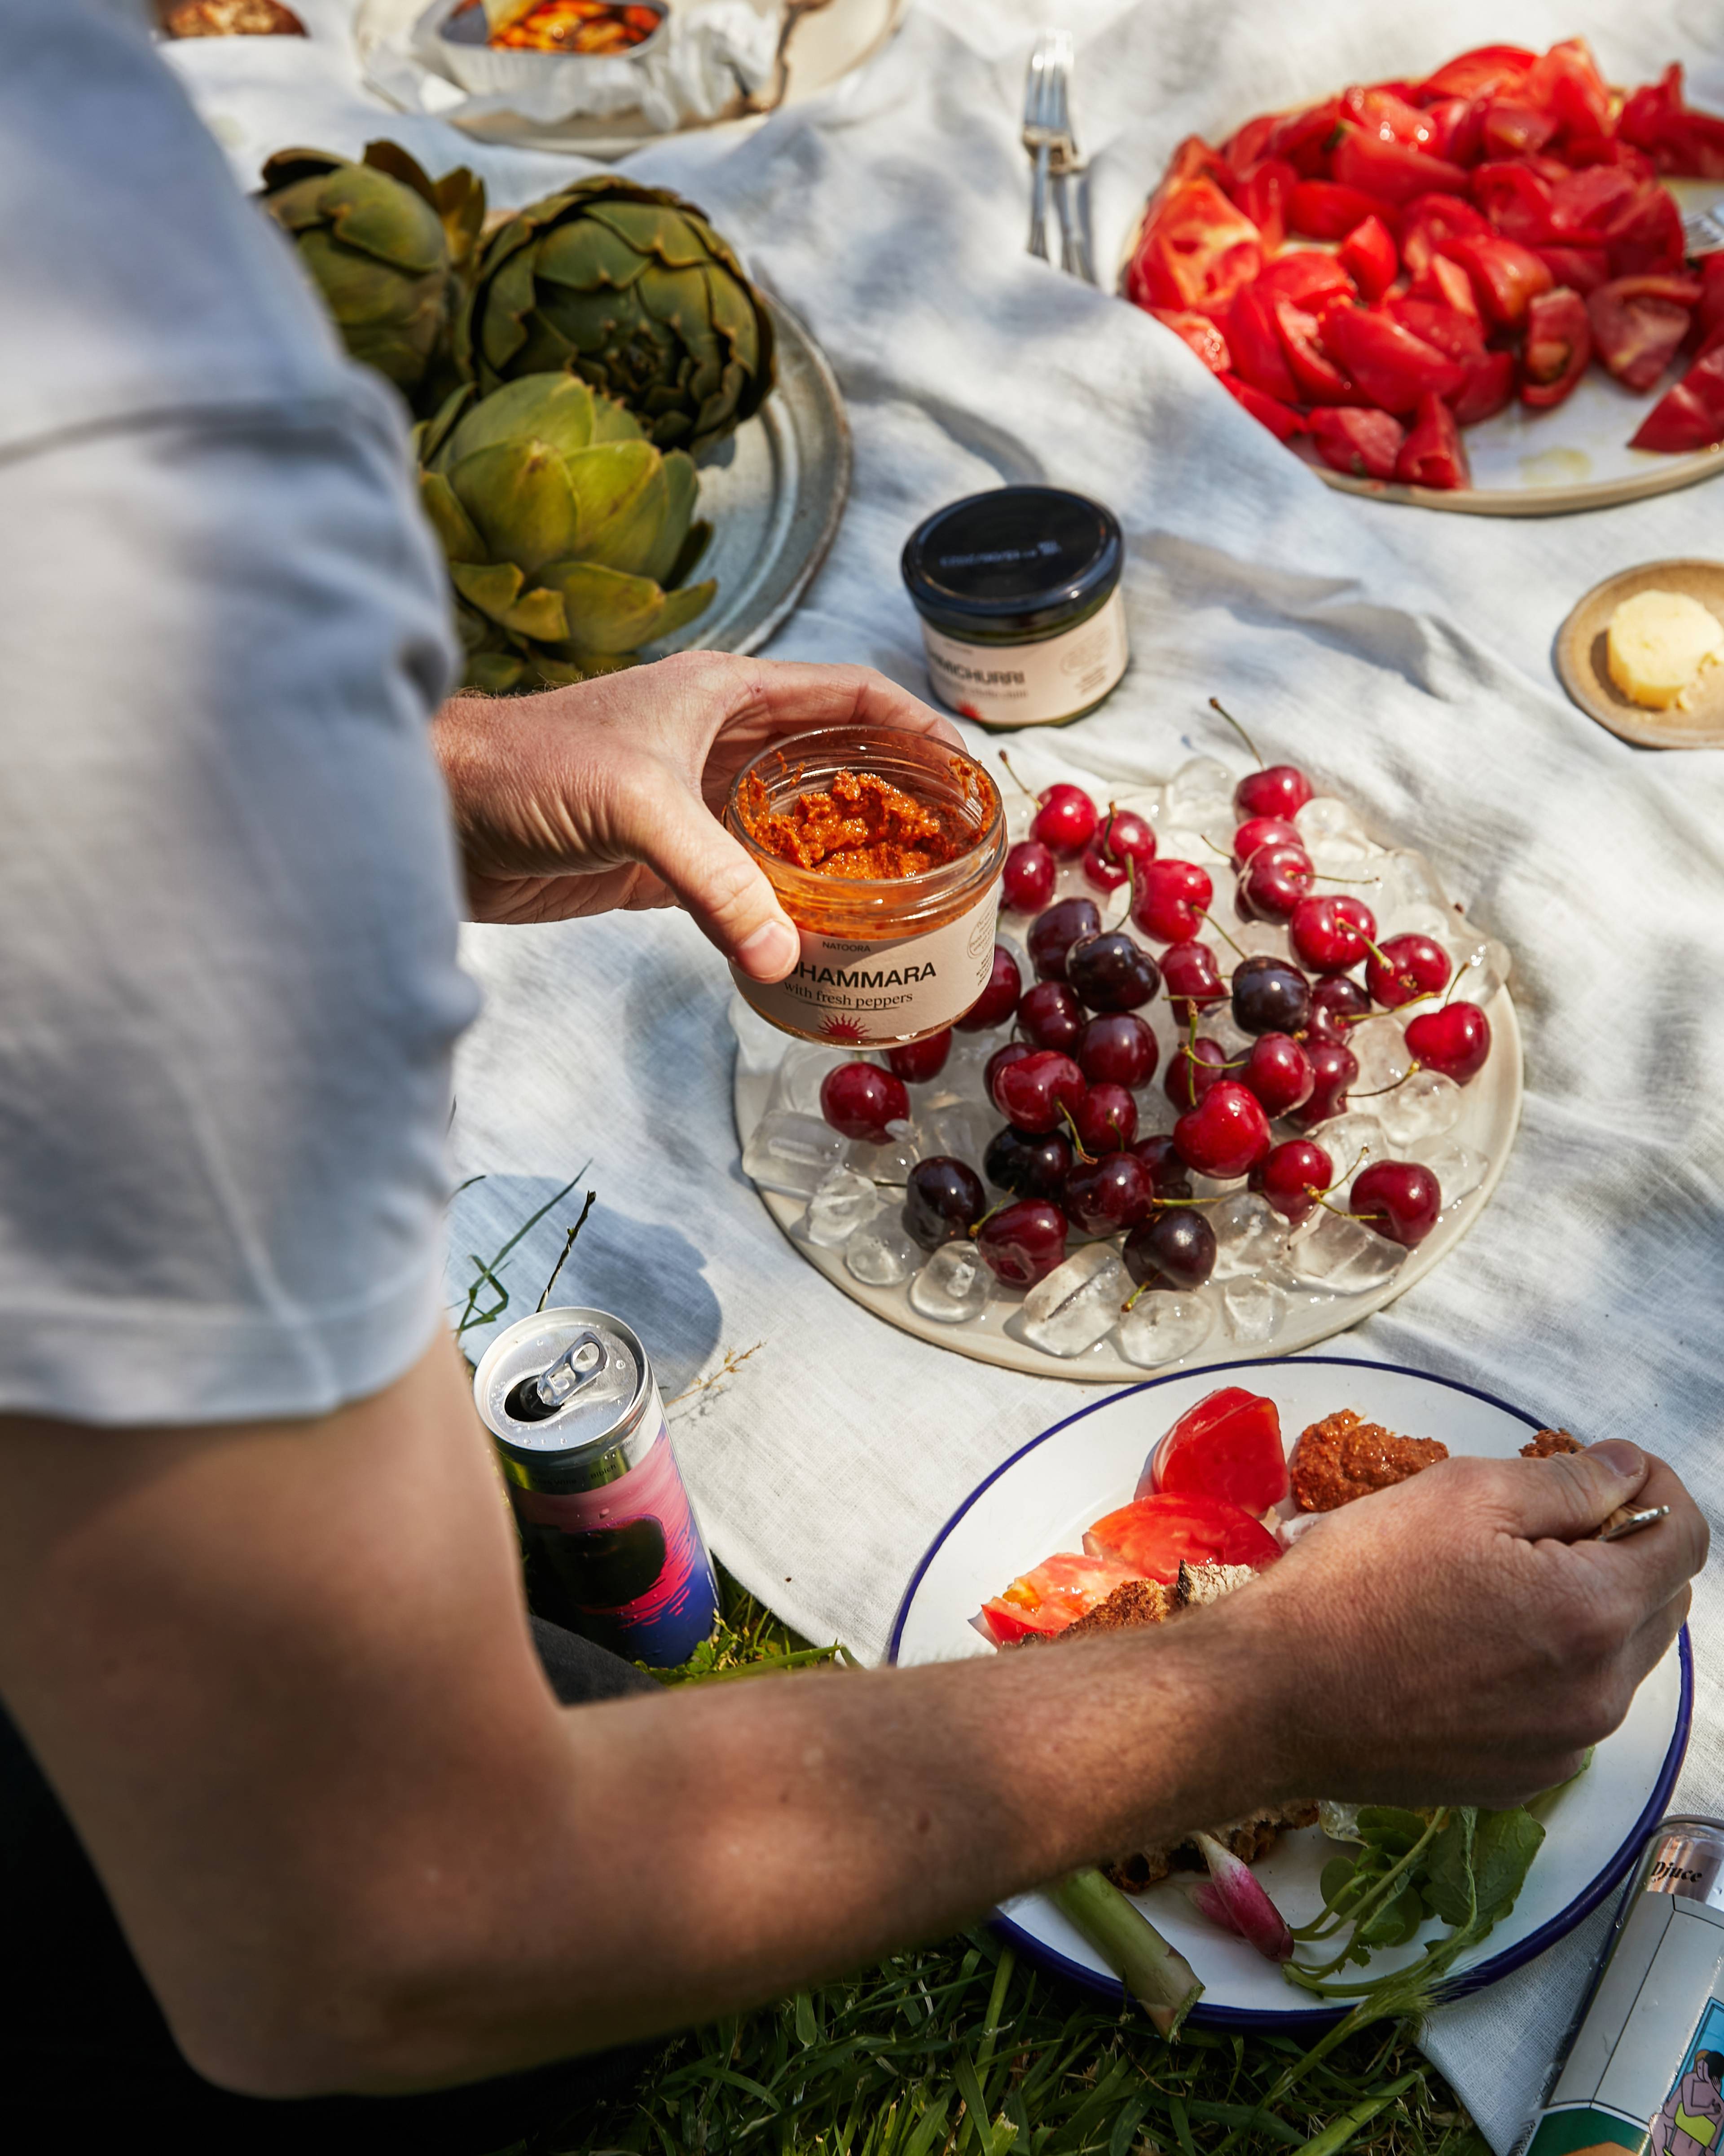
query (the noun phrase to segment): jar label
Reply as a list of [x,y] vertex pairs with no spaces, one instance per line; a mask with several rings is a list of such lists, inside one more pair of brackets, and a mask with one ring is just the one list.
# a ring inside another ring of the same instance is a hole
[[894,1044],[949,1026],[974,1004],[990,978],[1001,885],[997,880],[964,912],[938,927],[893,940],[866,941],[829,936],[799,925],[802,957],[795,971],[782,982],[762,985],[731,969],[744,1000],[770,1022],[806,1038],[861,1048]]
[[1117,587],[1097,613],[1069,630],[1040,640],[1014,645],[971,644],[945,634],[923,622],[922,629],[931,683],[940,699],[961,715],[987,725],[1013,727],[1061,721],[1088,708],[1112,690],[1125,672],[1128,654],[1123,598]]

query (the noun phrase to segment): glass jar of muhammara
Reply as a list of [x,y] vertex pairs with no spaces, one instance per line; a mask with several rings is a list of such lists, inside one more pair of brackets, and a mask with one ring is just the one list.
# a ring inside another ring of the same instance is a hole
[[986,726],[1005,728],[1067,722],[1095,708],[1117,685],[1129,657],[1121,582],[1124,549],[1119,522],[1106,507],[1078,494],[1027,484],[993,489],[952,503],[927,518],[906,543],[901,566],[907,591],[921,618],[929,674],[936,695],[953,711]]

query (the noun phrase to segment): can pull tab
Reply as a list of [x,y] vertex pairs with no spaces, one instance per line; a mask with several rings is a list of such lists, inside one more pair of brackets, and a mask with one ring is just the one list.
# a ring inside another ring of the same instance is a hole
[[579,1332],[560,1357],[536,1378],[534,1389],[540,1402],[546,1410],[556,1411],[584,1386],[598,1376],[608,1365],[608,1351],[599,1334],[588,1328]]

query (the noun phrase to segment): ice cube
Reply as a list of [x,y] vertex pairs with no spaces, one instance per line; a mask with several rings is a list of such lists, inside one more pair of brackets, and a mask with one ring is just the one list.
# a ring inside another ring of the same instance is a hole
[[1157,831],[1157,859],[1170,859],[1189,862],[1205,868],[1214,880],[1218,870],[1224,871],[1227,865],[1218,858],[1205,841],[1200,828],[1193,828],[1182,819],[1164,831]]
[[1121,1306],[1131,1292],[1131,1283],[1120,1259],[1110,1244],[1098,1243],[1079,1250],[1033,1287],[1025,1296],[1018,1324],[1024,1339],[1046,1353],[1068,1358],[1085,1351],[1112,1330],[1120,1316]]
[[1419,1070],[1373,1104],[1390,1144],[1402,1148],[1424,1138],[1439,1136],[1454,1127],[1465,1106],[1461,1089],[1452,1078],[1435,1070]]
[[1270,1342],[1291,1309],[1290,1296],[1282,1289],[1260,1279],[1241,1278],[1229,1281],[1222,1287],[1221,1295],[1224,1319],[1229,1331],[1241,1345],[1260,1346]]
[[804,1240],[821,1247],[835,1248],[844,1245],[856,1229],[867,1224],[880,1209],[881,1201],[873,1181],[850,1167],[839,1165],[829,1170],[809,1199],[806,1214],[795,1231]]
[[973,1244],[967,1240],[948,1243],[932,1253],[911,1281],[909,1291],[910,1303],[921,1315],[947,1323],[962,1323],[978,1318],[992,1295],[994,1280]]
[[1308,850],[1313,852],[1338,842],[1362,851],[1371,843],[1352,805],[1335,797],[1316,795],[1302,805],[1292,819]]
[[1112,797],[1113,805],[1121,811],[1128,811],[1139,816],[1153,826],[1158,826],[1166,814],[1166,789],[1160,784],[1118,793]]
[[1338,1116],[1305,1133],[1329,1155],[1339,1191],[1344,1191],[1361,1168],[1387,1158],[1389,1148],[1384,1128],[1375,1114],[1357,1110]]
[[886,1142],[878,1145],[862,1139],[851,1142],[846,1156],[849,1164],[875,1183],[885,1186],[903,1186],[911,1170],[922,1156],[914,1130],[911,1126],[900,1126]]
[[1398,1085],[1408,1074],[1413,1062],[1400,1021],[1390,1014],[1371,1017],[1347,1028],[1346,1045],[1360,1065],[1357,1076],[1352,1082],[1352,1090],[1362,1095],[1379,1093]]
[[1456,973],[1449,992],[1452,998],[1469,1001],[1483,1009],[1496,996],[1509,978],[1511,963],[1509,949],[1497,939],[1473,930],[1463,921],[1459,921],[1459,935],[1448,946],[1455,955]]
[[1003,775],[998,779],[1003,801],[1007,837],[1010,844],[1016,844],[1028,838],[1030,826],[1038,812],[1038,804],[1034,798],[1010,783],[1009,778]]
[[1342,1294],[1366,1293],[1381,1287],[1391,1281],[1407,1255],[1404,1249],[1345,1215],[1319,1208],[1311,1228],[1291,1241],[1289,1252],[1290,1268],[1296,1275]]
[[739,1061],[745,1072],[759,1075],[776,1068],[786,1048],[787,1037],[782,1030],[762,1017],[738,992],[732,992],[727,1009],[727,1018],[737,1043]]
[[866,1224],[858,1228],[845,1245],[845,1265],[856,1279],[870,1286],[884,1286],[903,1281],[921,1262],[924,1254],[903,1228],[898,1209],[889,1205],[881,1208]]
[[767,1111],[757,1126],[742,1152],[743,1172],[762,1188],[805,1198],[812,1196],[829,1171],[845,1158],[849,1142],[818,1116],[782,1109]]
[[1287,930],[1282,923],[1272,921],[1252,921],[1244,922],[1232,932],[1235,942],[1247,957],[1262,955],[1285,960],[1290,957],[1290,946]]
[[919,1159],[943,1156],[957,1158],[978,1169],[988,1142],[1001,1126],[1002,1119],[997,1110],[978,1100],[957,1100],[918,1116],[914,1132]]
[[1239,1188],[1203,1209],[1216,1237],[1217,1251],[1213,1277],[1222,1280],[1257,1273],[1284,1257],[1289,1234],[1285,1220],[1260,1195]]
[[1410,849],[1390,852],[1385,866],[1389,886],[1396,907],[1408,910],[1419,906],[1429,906],[1446,918],[1451,915],[1450,900],[1433,865],[1423,853]]
[[853,1053],[817,1043],[793,1041],[785,1051],[777,1072],[767,1104],[768,1112],[781,1110],[804,1115],[820,1115],[820,1086],[827,1075],[846,1061],[861,1060]]
[[1212,1299],[1195,1293],[1145,1291],[1118,1320],[1115,1339],[1124,1358],[1141,1367],[1155,1368],[1176,1361],[1198,1348],[1213,1329],[1214,1312]]
[[1414,934],[1428,937],[1452,956],[1454,932],[1457,917],[1450,912],[1422,903],[1393,906],[1380,932],[1383,936]]
[[1444,1209],[1470,1194],[1480,1185],[1489,1168],[1488,1158],[1447,1134],[1425,1137],[1411,1147],[1411,1157],[1429,1168],[1437,1179]]
[[1218,803],[1230,814],[1234,782],[1227,767],[1214,757],[1199,757],[1189,760],[1175,773],[1165,788],[1167,814],[1173,819],[1203,829],[1202,819],[1190,814],[1193,808],[1209,808]]

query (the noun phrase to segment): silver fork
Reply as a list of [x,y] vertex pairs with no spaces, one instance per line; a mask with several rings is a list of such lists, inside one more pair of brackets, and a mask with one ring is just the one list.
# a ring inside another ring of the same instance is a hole
[[1050,64],[1059,33],[1046,31],[1038,39],[1030,58],[1026,81],[1022,132],[1023,145],[1033,160],[1032,201],[1028,251],[1039,259],[1049,259],[1046,227],[1047,198],[1054,145]]
[[1075,53],[1070,33],[1056,33],[1047,71],[1052,85],[1052,168],[1062,236],[1062,269],[1092,284],[1095,280],[1083,226],[1080,182],[1085,168],[1070,120],[1069,85]]
[[1724,250],[1724,198],[1707,208],[1688,213],[1682,219],[1686,252],[1691,258]]

